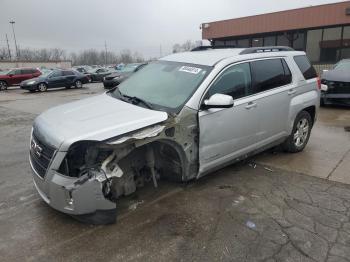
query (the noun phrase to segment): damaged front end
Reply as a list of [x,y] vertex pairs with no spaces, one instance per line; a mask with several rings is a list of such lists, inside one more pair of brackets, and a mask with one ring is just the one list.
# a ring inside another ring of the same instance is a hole
[[[166,122],[103,141],[78,141],[71,145],[60,161],[53,173],[49,194],[48,203],[55,208],[71,215],[82,221],[94,224],[105,224],[114,223],[116,219],[116,201],[122,197],[133,194],[137,189],[151,183],[157,189],[158,181],[163,178],[175,181],[185,181],[196,177],[198,170],[198,134],[197,115],[194,110],[186,108],[179,115],[169,118]],[[39,194],[41,189],[37,186]]]

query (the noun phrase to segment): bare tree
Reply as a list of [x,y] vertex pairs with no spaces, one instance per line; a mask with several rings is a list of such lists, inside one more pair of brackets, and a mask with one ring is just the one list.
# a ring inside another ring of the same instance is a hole
[[10,59],[9,55],[8,50],[6,47],[2,47],[1,49],[0,47],[0,60],[8,60]]
[[131,63],[133,62],[133,58],[130,50],[126,49],[122,51],[121,50],[119,57],[120,62],[127,64],[127,63]]
[[[45,48],[37,49],[25,48],[21,48],[20,51],[21,56],[20,59],[26,61],[42,62],[43,61],[57,61],[70,59],[73,65],[102,65],[106,64],[106,59],[108,64],[117,64],[122,62],[124,63],[141,62],[145,61],[141,53],[136,52],[132,53],[130,50],[126,49],[122,51],[118,54],[114,52],[110,51],[107,52],[107,60],[106,57],[106,52],[103,50],[90,49],[84,50],[78,53],[73,52],[68,55],[66,51],[60,48]],[[0,60],[8,60],[9,58],[8,50],[3,46],[0,50]]]
[[133,57],[133,62],[140,63],[144,62],[144,58],[143,58],[142,54],[138,53],[139,52],[134,52]]
[[180,44],[176,44],[174,45],[173,46],[173,53],[178,53],[182,51],[181,45]]
[[182,44],[177,43],[173,45],[173,53],[184,52],[192,50],[194,48],[202,45],[202,42],[200,41],[193,42],[190,40],[188,40]]

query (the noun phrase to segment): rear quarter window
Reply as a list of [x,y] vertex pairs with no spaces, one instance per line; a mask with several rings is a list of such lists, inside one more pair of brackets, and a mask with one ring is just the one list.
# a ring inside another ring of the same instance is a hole
[[66,76],[70,76],[75,75],[73,71],[63,71],[63,75]]
[[251,62],[251,66],[253,81],[253,93],[257,93],[266,91],[272,89],[290,84],[292,79],[290,71],[287,65],[283,59],[265,59],[267,60],[262,60]]
[[294,59],[295,62],[299,68],[301,72],[306,80],[316,78],[317,76],[316,70],[314,68],[311,64],[306,56],[302,55],[300,56],[295,56]]

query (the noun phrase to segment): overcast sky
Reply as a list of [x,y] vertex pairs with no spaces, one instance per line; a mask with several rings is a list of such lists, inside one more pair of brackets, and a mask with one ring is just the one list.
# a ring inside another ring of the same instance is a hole
[[201,40],[199,25],[204,22],[235,18],[295,8],[342,1],[320,0],[296,0],[290,1],[262,0],[0,0],[0,47],[6,46],[5,36],[7,32],[12,47],[14,46],[12,32],[9,22],[12,18],[16,21],[15,30],[19,47],[42,48],[59,47],[71,52],[91,48],[102,50],[106,41],[109,50],[118,51],[128,49],[142,53],[146,58],[159,56],[161,45],[163,54],[170,53],[173,43],[181,43],[187,40]]

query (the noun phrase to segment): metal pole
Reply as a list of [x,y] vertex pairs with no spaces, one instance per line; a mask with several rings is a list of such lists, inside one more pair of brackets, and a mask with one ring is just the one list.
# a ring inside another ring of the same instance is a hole
[[9,60],[11,60],[11,53],[9,43],[7,34],[6,33],[6,38],[8,50]]
[[14,39],[15,44],[16,56],[16,60],[18,60],[19,56],[18,48],[15,34],[14,27],[15,21],[10,21],[10,25],[11,23]]
[[105,40],[105,65],[107,65],[107,45]]

